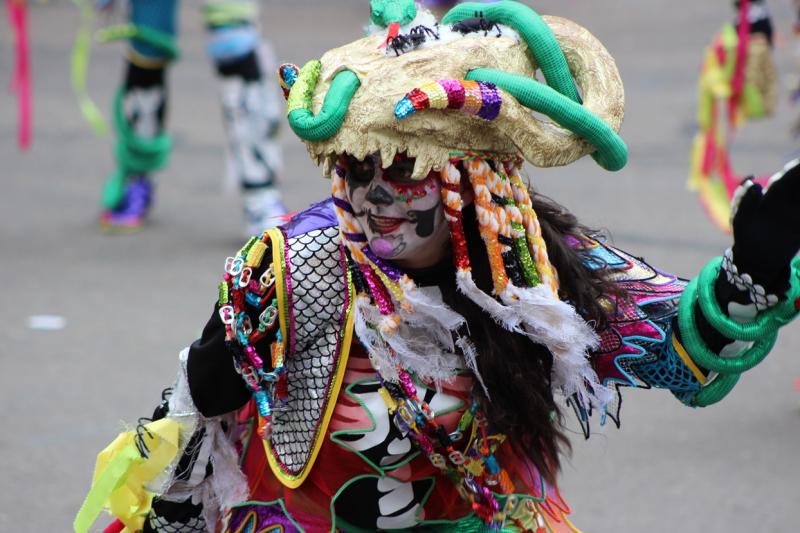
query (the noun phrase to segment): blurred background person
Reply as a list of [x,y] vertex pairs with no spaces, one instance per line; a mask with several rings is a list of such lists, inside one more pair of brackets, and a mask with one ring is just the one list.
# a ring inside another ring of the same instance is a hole
[[[274,63],[271,51],[260,37],[257,25],[258,7],[256,0],[205,0],[203,13],[208,32],[207,52],[221,81],[221,99],[226,136],[227,172],[230,179],[237,182],[241,188],[246,235],[254,234],[279,223],[286,210],[275,180],[282,166],[281,151],[276,138],[280,117],[280,107],[273,77]],[[140,228],[154,203],[154,173],[168,164],[172,143],[166,127],[169,96],[167,74],[170,63],[178,57],[177,38],[178,0],[130,0],[128,7],[128,35],[132,35],[126,59],[125,75],[114,102],[114,124],[117,140],[114,152],[117,165],[104,184],[100,222],[104,228],[112,230],[131,230]],[[106,1],[100,7],[109,9],[114,1]]]

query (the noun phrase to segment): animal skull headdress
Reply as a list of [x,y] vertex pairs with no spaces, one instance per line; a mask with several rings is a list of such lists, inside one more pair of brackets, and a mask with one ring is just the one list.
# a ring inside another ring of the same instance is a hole
[[[459,4],[444,17],[441,27],[426,11],[418,11],[411,0],[371,0],[373,29],[388,29],[388,35],[375,34],[330,51],[299,69],[287,64],[278,69],[288,102],[289,124],[333,182],[333,195],[343,241],[359,268],[362,290],[356,306],[356,332],[384,380],[396,378],[395,367],[409,368],[432,381],[447,380],[453,368],[456,343],[471,368],[476,371],[472,344],[457,335],[464,318],[425,295],[408,276],[370,251],[345,195],[343,153],[361,159],[376,153],[387,167],[399,152],[415,158],[414,179],[424,179],[432,170],[440,173],[445,213],[450,227],[459,288],[508,330],[519,332],[548,347],[554,357],[553,385],[567,395],[577,394],[602,406],[608,398],[584,356],[597,341],[596,335],[570,305],[557,299],[558,275],[550,265],[539,225],[519,169],[523,158],[540,167],[566,165],[589,153],[605,169],[618,170],[626,164],[627,148],[617,134],[623,118],[623,87],[614,61],[602,44],[585,29],[566,19],[542,16],[514,1]],[[462,200],[459,189],[463,169],[475,192],[476,213],[489,256],[494,286],[492,296],[478,289],[471,275],[461,221]],[[547,84],[535,80],[540,73]]]

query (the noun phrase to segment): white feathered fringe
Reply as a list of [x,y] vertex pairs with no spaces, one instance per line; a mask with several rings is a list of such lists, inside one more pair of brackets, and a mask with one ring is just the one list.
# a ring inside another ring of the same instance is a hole
[[510,309],[499,302],[495,298],[478,288],[473,279],[470,271],[458,270],[456,275],[457,287],[461,292],[490,315],[499,325],[512,332],[523,333],[521,326],[521,318]]
[[599,345],[599,337],[589,324],[567,303],[557,298],[548,287],[542,285],[532,288],[519,288],[510,283],[501,296],[502,303],[477,287],[470,272],[459,270],[457,274],[457,285],[459,290],[490,315],[502,327],[510,331],[527,335],[534,341],[547,347],[553,356],[552,387],[567,397],[577,394],[582,400],[601,409],[613,400],[613,392],[600,383],[588,360],[589,351]]
[[415,311],[434,319],[440,325],[445,329],[449,331],[454,331],[466,323],[464,317],[452,310],[439,298],[434,298],[426,293],[426,290],[415,286],[413,282],[407,277],[402,277],[399,283],[403,291],[406,301],[411,304]]
[[[385,380],[398,381],[397,367],[408,370],[425,382],[432,383],[438,391],[443,384],[452,382],[458,372],[464,368],[461,357],[456,351],[456,346],[464,344],[460,331],[467,323],[462,316],[448,308],[443,302],[415,287],[410,282],[404,284],[404,292],[411,307],[407,310],[396,304],[396,313],[400,323],[395,325],[389,321],[389,327],[384,326],[388,321],[366,295],[357,297],[355,308],[355,332],[367,349],[372,364]],[[464,355],[474,360],[474,353]]]
[[368,296],[357,296],[355,304],[354,327],[356,335],[365,348],[374,369],[386,380],[394,382],[398,381],[397,362],[387,345],[379,333],[377,327],[370,326],[370,324],[377,324],[381,317],[379,312],[372,304]]
[[[367,296],[358,297],[355,307],[355,332],[366,348],[373,366],[388,381],[397,381],[397,367],[409,370],[424,381],[433,383],[438,390],[443,383],[451,382],[464,365],[471,370],[488,398],[489,392],[478,370],[476,350],[469,338],[461,333],[466,329],[466,320],[441,301],[414,285],[410,279],[402,278],[400,284],[410,308],[396,307],[399,325],[387,320]],[[507,331],[523,334],[547,348],[553,355],[552,387],[566,397],[577,395],[580,400],[602,409],[613,400],[613,392],[601,384],[590,364],[588,353],[599,345],[599,337],[590,325],[569,304],[558,299],[548,287],[522,288],[509,284],[498,300],[477,287],[469,271],[457,271],[457,288]],[[463,361],[456,351],[456,346],[463,355]]]
[[604,408],[613,398],[611,390],[601,385],[589,361],[589,352],[599,346],[600,339],[597,333],[576,311],[573,307],[553,294],[549,287],[541,285],[531,288],[521,288],[509,283],[505,291],[500,296],[505,305],[519,316],[526,334],[534,341],[545,346],[553,354],[552,386],[566,397],[577,394],[579,398],[598,408]]
[[[225,510],[248,499],[249,491],[247,481],[238,464],[238,454],[232,443],[238,428],[236,413],[206,419],[198,411],[192,400],[189,390],[187,374],[188,347],[179,354],[180,367],[169,402],[168,418],[175,420],[180,425],[179,442],[179,452],[174,460],[147,488],[164,500],[178,502],[191,498],[193,503],[203,503],[203,515],[208,531],[213,531]],[[187,443],[201,431],[203,432],[201,441],[194,448],[194,464],[188,478],[175,479],[176,466],[186,453]],[[206,466],[209,462],[213,467],[213,475],[206,477]],[[228,432],[222,429],[224,424]]]
[[[215,504],[217,509],[226,510],[237,504],[247,501],[249,497],[249,488],[246,479],[239,466],[237,452],[231,441],[231,434],[237,429],[237,421],[235,416],[226,415],[227,419],[228,435],[223,431],[221,422],[224,417],[215,417],[213,426],[214,430],[207,437],[212,439],[212,448],[211,463],[213,467],[213,475],[209,477],[210,485],[209,503]],[[207,516],[207,524],[216,524],[217,520],[209,521]],[[207,507],[204,500],[204,512]]]
[[487,399],[491,401],[491,396],[478,369],[477,360],[477,352],[475,347],[471,340],[467,337],[460,336],[456,341],[456,344],[460,349],[464,355],[464,359],[467,366],[473,373],[480,385]]

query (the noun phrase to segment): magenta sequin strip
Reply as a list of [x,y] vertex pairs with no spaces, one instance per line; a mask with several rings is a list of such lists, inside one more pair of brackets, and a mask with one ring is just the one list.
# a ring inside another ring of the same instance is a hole
[[382,315],[391,315],[394,311],[394,306],[387,290],[370,266],[366,265],[359,265],[359,266],[370,289],[370,293],[373,297]]
[[443,79],[438,82],[445,91],[448,97],[448,108],[453,109],[459,109],[464,105],[465,97],[465,90],[463,84],[454,79]]
[[427,109],[457,109],[477,116],[488,121],[494,120],[500,113],[502,102],[502,98],[496,86],[492,83],[479,81],[448,79],[444,79],[434,82],[430,82],[410,91],[396,104],[394,112],[397,119],[401,120],[419,111]]

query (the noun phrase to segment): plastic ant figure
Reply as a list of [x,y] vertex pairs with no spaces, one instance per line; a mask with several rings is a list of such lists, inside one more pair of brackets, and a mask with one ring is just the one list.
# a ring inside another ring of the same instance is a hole
[[498,23],[485,18],[483,12],[476,11],[474,14],[474,18],[465,19],[453,25],[452,30],[462,34],[463,35],[470,33],[483,31],[486,37],[491,30],[496,29],[497,33],[496,37],[500,37],[502,33]]
[[409,50],[415,49],[425,42],[432,36],[435,40],[439,40],[439,34],[434,30],[422,24],[411,29],[408,34],[396,36],[391,42],[389,46],[395,53],[396,57]]

